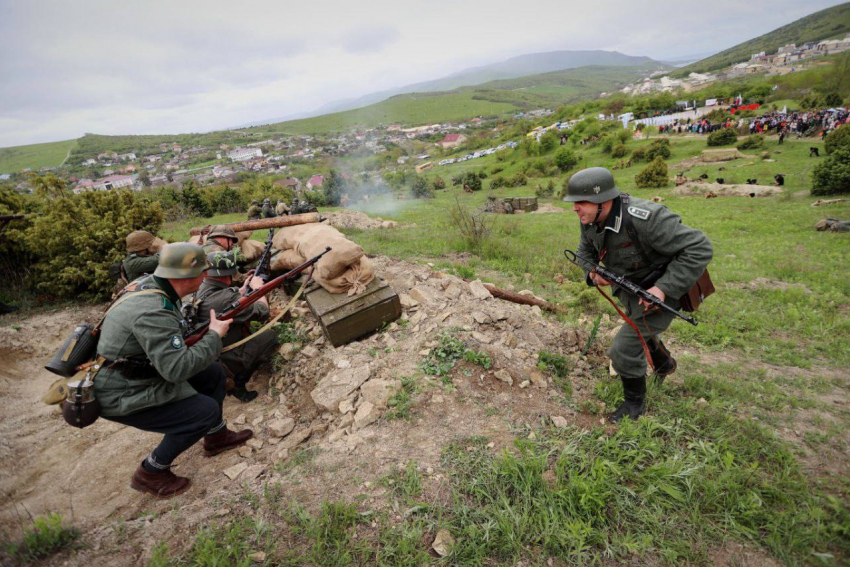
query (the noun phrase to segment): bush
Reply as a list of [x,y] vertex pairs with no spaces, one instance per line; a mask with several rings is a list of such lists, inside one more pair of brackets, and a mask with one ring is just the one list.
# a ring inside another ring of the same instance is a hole
[[825,150],[827,154],[832,154],[837,149],[841,147],[845,148],[850,147],[850,127],[845,125],[834,130],[827,135],[824,141]]
[[411,193],[414,198],[434,198],[434,190],[430,183],[423,177],[417,176],[411,184]]
[[646,151],[646,160],[651,161],[658,157],[665,159],[667,159],[671,156],[671,152],[669,139],[665,138],[661,138],[654,140]]
[[617,140],[622,144],[627,144],[632,138],[631,132],[627,129],[620,129],[616,135]]
[[484,242],[490,234],[490,230],[486,213],[482,210],[474,212],[462,205],[459,200],[455,196],[455,205],[450,210],[450,224],[459,232],[461,237],[466,243],[469,248],[474,251],[479,250]]
[[764,136],[760,134],[749,136],[749,137],[736,145],[737,149],[742,150],[746,150],[762,148],[764,144]]
[[521,172],[516,172],[512,177],[507,180],[507,185],[510,187],[516,187],[525,186],[527,183],[527,179],[526,175]]
[[570,149],[566,147],[562,147],[555,153],[554,160],[555,164],[561,172],[567,172],[577,165],[578,159],[574,152]]
[[549,131],[540,138],[539,146],[540,154],[545,154],[550,152],[555,149],[558,144],[558,137],[553,131]]
[[475,172],[469,171],[463,177],[463,184],[464,188],[468,188],[472,191],[480,191],[482,188],[482,184],[481,179]]
[[442,190],[446,188],[446,184],[442,177],[437,176],[433,179],[431,183],[434,190]]
[[850,146],[836,147],[831,154],[813,169],[811,195],[830,195],[844,193],[850,193]]
[[669,182],[668,168],[666,163],[661,157],[657,157],[647,165],[639,174],[635,176],[635,182],[638,188],[658,188],[667,186]]
[[494,175],[495,175],[502,172],[505,169],[501,167],[496,167],[491,170],[491,174]]
[[611,154],[613,158],[621,158],[625,156],[627,152],[627,149],[625,145],[621,143],[616,145],[612,150]]
[[478,177],[481,179],[486,179],[488,176],[485,170],[482,169],[482,170],[478,172]]
[[538,198],[542,198],[551,197],[554,193],[555,189],[555,185],[554,181],[550,179],[546,185],[537,184],[535,190],[535,194]]
[[631,158],[632,162],[640,162],[647,161],[647,152],[645,148],[637,148],[632,151]]
[[33,526],[25,531],[22,541],[9,545],[9,551],[12,556],[24,561],[33,561],[50,556],[63,549],[74,546],[75,542],[80,535],[79,529],[63,526],[63,518],[58,514],[54,513],[47,516],[36,517],[33,521]]
[[615,137],[611,135],[607,135],[602,138],[600,142],[603,153],[611,153],[617,141]]
[[732,128],[721,128],[708,135],[707,146],[712,147],[734,144],[737,140],[737,132]]
[[126,255],[125,237],[133,230],[145,230],[156,234],[164,218],[159,203],[153,203],[131,191],[88,192],[51,202],[44,215],[36,218],[25,236],[27,247],[40,258],[33,265],[36,287],[39,291],[58,297],[104,298],[110,296],[114,283],[108,275],[109,266]]

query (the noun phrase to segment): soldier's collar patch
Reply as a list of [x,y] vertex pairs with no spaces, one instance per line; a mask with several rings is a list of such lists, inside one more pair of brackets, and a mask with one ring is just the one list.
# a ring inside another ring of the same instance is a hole
[[181,336],[177,335],[173,335],[170,340],[170,343],[173,348],[178,349],[182,348],[183,344],[183,339]]
[[627,210],[629,214],[635,217],[643,220],[647,220],[651,213],[649,210],[644,209],[633,206],[629,206]]

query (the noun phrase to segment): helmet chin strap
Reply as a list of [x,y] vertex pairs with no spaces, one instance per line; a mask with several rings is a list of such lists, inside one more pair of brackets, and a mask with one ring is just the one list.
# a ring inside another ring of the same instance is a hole
[[601,215],[603,207],[601,202],[597,205],[597,210],[596,215],[593,222],[590,224],[596,224],[598,221]]

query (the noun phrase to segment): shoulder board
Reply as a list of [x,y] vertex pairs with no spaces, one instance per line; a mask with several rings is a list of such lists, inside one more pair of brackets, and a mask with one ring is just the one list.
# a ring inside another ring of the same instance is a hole
[[642,220],[646,220],[651,216],[651,211],[647,210],[648,209],[641,208],[634,206],[629,206],[627,210],[629,214],[633,216]]

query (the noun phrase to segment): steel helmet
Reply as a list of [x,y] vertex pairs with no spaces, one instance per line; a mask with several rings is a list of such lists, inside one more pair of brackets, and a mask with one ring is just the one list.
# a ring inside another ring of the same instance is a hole
[[209,268],[203,248],[194,244],[183,242],[167,244],[161,251],[158,265],[153,274],[158,277],[176,279],[187,279],[197,277]]
[[207,254],[207,260],[210,267],[207,273],[210,276],[231,276],[237,273],[237,266],[233,252],[217,251]]
[[207,238],[220,237],[228,238],[235,242],[238,241],[238,238],[234,231],[231,228],[224,225],[216,225],[211,228]]
[[126,238],[126,247],[128,252],[138,252],[149,248],[153,243],[155,239],[154,235],[149,232],[140,230],[131,232]]
[[612,174],[608,169],[601,167],[592,167],[577,172],[569,179],[567,195],[563,198],[563,202],[578,202],[585,201],[600,204],[615,199],[621,192],[616,185]]

